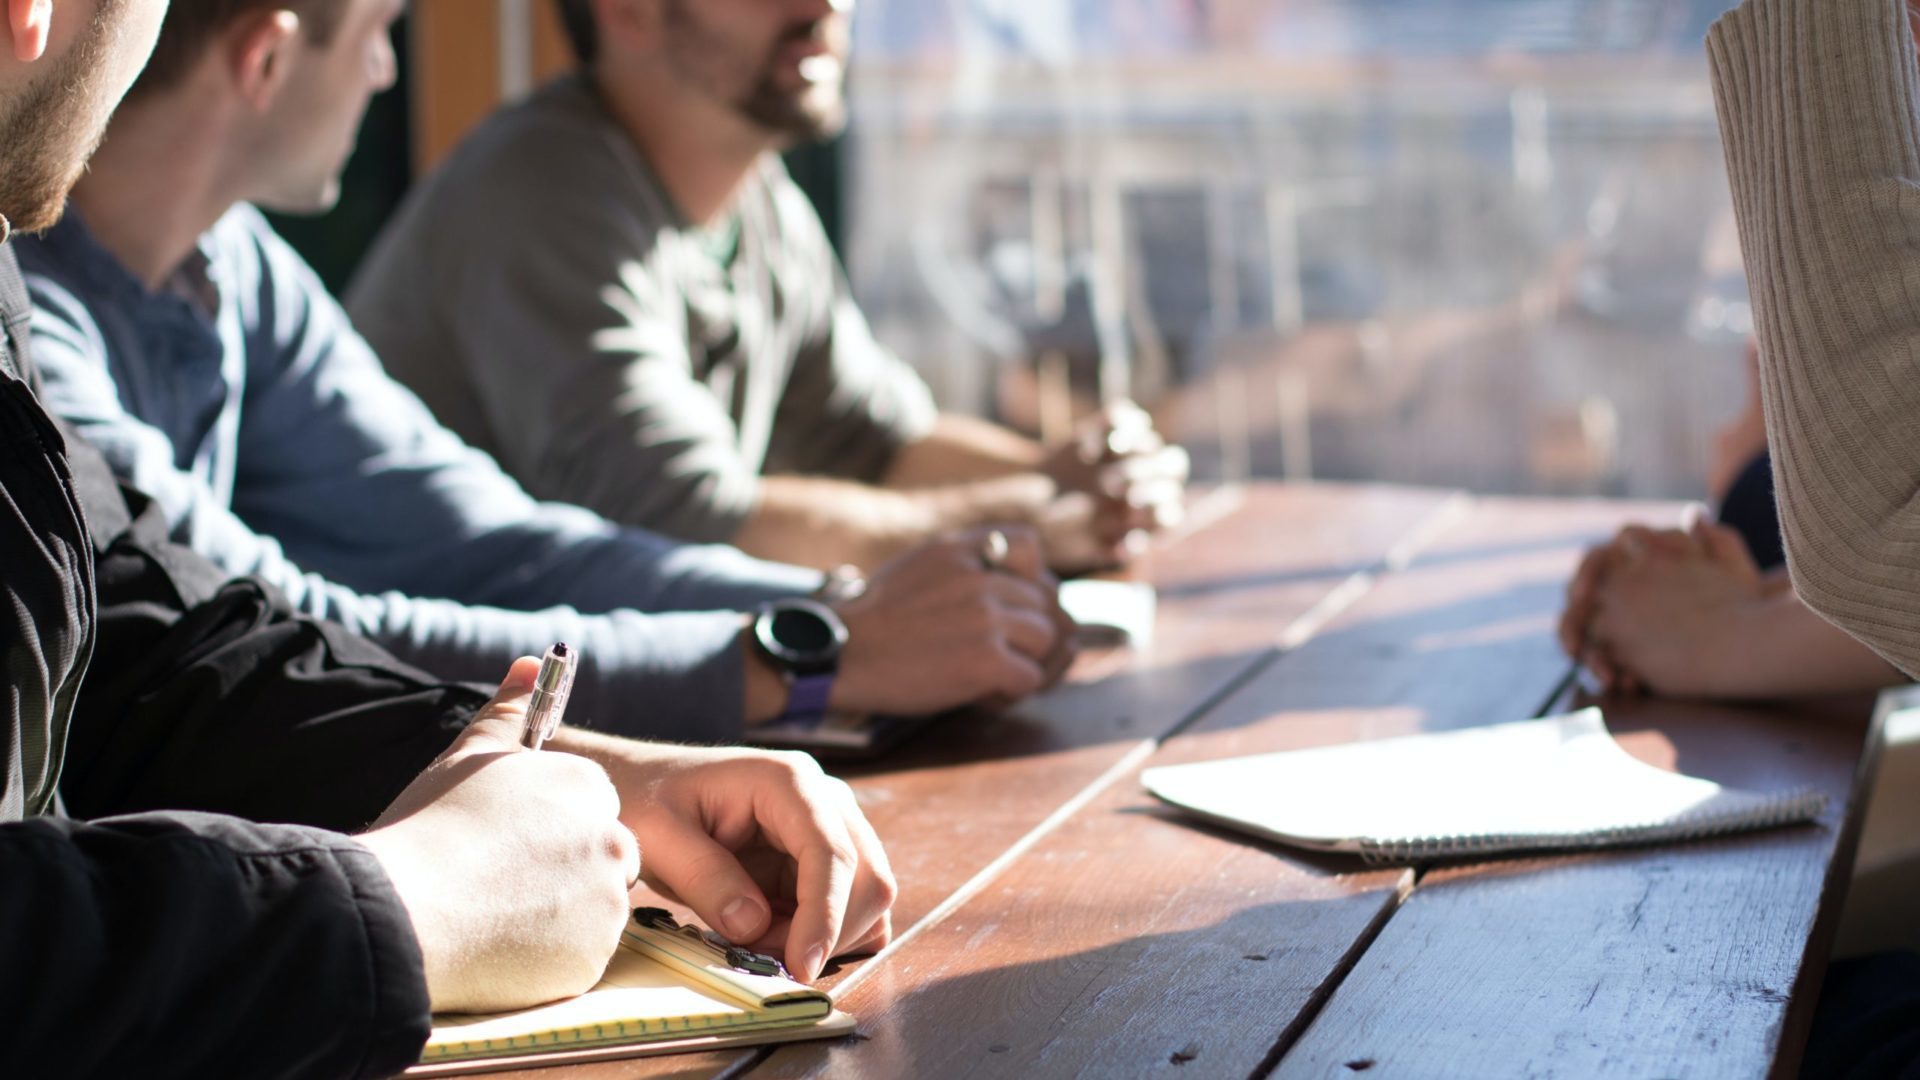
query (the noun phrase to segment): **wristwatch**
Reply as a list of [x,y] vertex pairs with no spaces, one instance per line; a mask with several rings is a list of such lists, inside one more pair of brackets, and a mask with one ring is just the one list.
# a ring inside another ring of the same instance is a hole
[[833,609],[815,600],[794,598],[771,602],[760,609],[754,624],[754,637],[760,649],[790,686],[786,708],[775,723],[797,720],[817,720],[826,714],[840,656],[849,636],[845,625]]

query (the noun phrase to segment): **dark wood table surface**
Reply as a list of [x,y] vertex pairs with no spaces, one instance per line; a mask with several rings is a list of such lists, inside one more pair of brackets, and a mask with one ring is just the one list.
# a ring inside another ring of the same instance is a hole
[[877,956],[836,966],[823,981],[860,1024],[854,1038],[773,1048],[622,1061],[511,1074],[539,1080],[673,1076],[1382,1076],[1751,1077],[1793,1073],[1844,893],[1874,759],[1870,700],[1755,709],[1668,702],[1606,703],[1607,723],[1630,752],[1657,765],[1763,790],[1811,784],[1831,796],[1818,824],[1677,846],[1464,865],[1383,869],[1289,850],[1185,821],[1145,795],[1137,776],[1145,767],[1522,719],[1575,705],[1552,631],[1565,581],[1582,549],[1627,521],[1674,522],[1673,504],[1478,498],[1452,492],[1375,487],[1265,485],[1214,492],[1197,501],[1190,527],[1156,547],[1138,573],[1160,589],[1160,616],[1153,646],[1083,656],[1067,685],[1000,718],[954,718],[876,764],[842,770],[885,842],[902,885],[894,944]]

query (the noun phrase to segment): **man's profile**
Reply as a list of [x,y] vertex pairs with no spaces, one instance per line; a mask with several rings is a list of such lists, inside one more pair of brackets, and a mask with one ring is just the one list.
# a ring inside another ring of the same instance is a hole
[[919,375],[873,337],[817,215],[775,152],[840,130],[851,3],[696,0],[560,0],[580,68],[494,116],[412,194],[361,270],[349,298],[355,319],[395,372],[452,428],[496,458],[534,492],[688,540],[732,543],[753,555],[826,568],[845,562],[870,567],[947,528],[1016,521],[1039,529],[1055,570],[1080,571],[1124,562],[1143,535],[1176,514],[1187,465],[1136,409],[1089,421],[1080,440],[1049,448],[993,423],[939,411]]

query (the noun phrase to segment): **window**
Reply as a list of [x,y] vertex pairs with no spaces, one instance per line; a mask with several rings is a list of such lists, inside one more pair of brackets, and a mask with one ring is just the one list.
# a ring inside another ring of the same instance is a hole
[[848,271],[879,335],[922,368],[948,406],[985,409],[1021,426],[1053,433],[1104,396],[1133,395],[1194,450],[1203,477],[1284,476],[1464,485],[1484,491],[1696,495],[1703,489],[1712,431],[1739,411],[1746,392],[1747,305],[1700,39],[1727,0],[863,0],[856,19],[845,208]]

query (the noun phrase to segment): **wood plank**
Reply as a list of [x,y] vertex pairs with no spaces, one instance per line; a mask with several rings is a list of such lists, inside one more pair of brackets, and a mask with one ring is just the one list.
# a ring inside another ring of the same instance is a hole
[[499,101],[500,50],[498,0],[415,0],[410,17],[410,68],[413,90],[415,175],[424,177]]
[[533,45],[534,49],[533,68],[537,85],[573,68],[576,63],[574,54],[561,23],[556,6],[551,0],[536,0],[534,7]]
[[[862,1040],[779,1049],[754,1076],[1137,1075],[1161,1071],[1210,1076],[1259,1075],[1296,1021],[1306,1016],[1394,911],[1411,871],[1368,869],[1352,861],[1309,858],[1182,821],[1144,796],[1135,763],[1122,780],[1045,838],[969,904],[921,930],[849,983],[841,1002],[860,1019]],[[1548,635],[1565,577],[1583,546],[1637,510],[1616,504],[1482,502],[1471,506],[1399,572],[1390,573],[1347,612],[1251,680],[1145,761],[1155,765],[1530,716],[1551,695],[1568,670]]]
[[1070,683],[1003,716],[958,716],[873,766],[842,770],[885,843],[902,887],[895,924],[903,932],[1116,764],[1182,723],[1204,704],[1271,659],[1287,626],[1384,558],[1394,543],[1444,507],[1448,493],[1366,488],[1273,486],[1253,489],[1228,515],[1154,554],[1141,571],[1162,593],[1156,638],[1150,651],[1117,650],[1083,658]]
[[[1152,744],[1274,656],[1287,628],[1344,587],[1351,593],[1401,539],[1448,506],[1451,493],[1373,487],[1260,485],[1197,504],[1195,528],[1150,553],[1138,573],[1160,589],[1159,620],[1151,650],[1113,650],[1081,658],[1069,684],[1002,716],[957,716],[878,764],[839,771],[848,779],[884,842],[903,889],[894,916],[902,936],[965,890],[989,887],[992,866],[1077,798],[1096,794],[1122,761],[1143,757]],[[693,1058],[644,1060],[524,1074],[551,1080],[697,1074],[754,1062],[753,1051]],[[835,986],[863,967],[858,961],[830,971],[825,984]]]
[[1793,1074],[1844,892],[1872,765],[1866,702],[1856,701],[1795,710],[1721,707],[1673,702],[1611,703],[1607,721],[1631,753],[1660,766],[1763,791],[1813,784],[1832,799],[1819,824],[1706,842],[1584,856],[1531,859],[1448,869],[1427,876],[1281,1065],[1277,1076],[1418,1075],[1425,1077],[1752,1077]]

